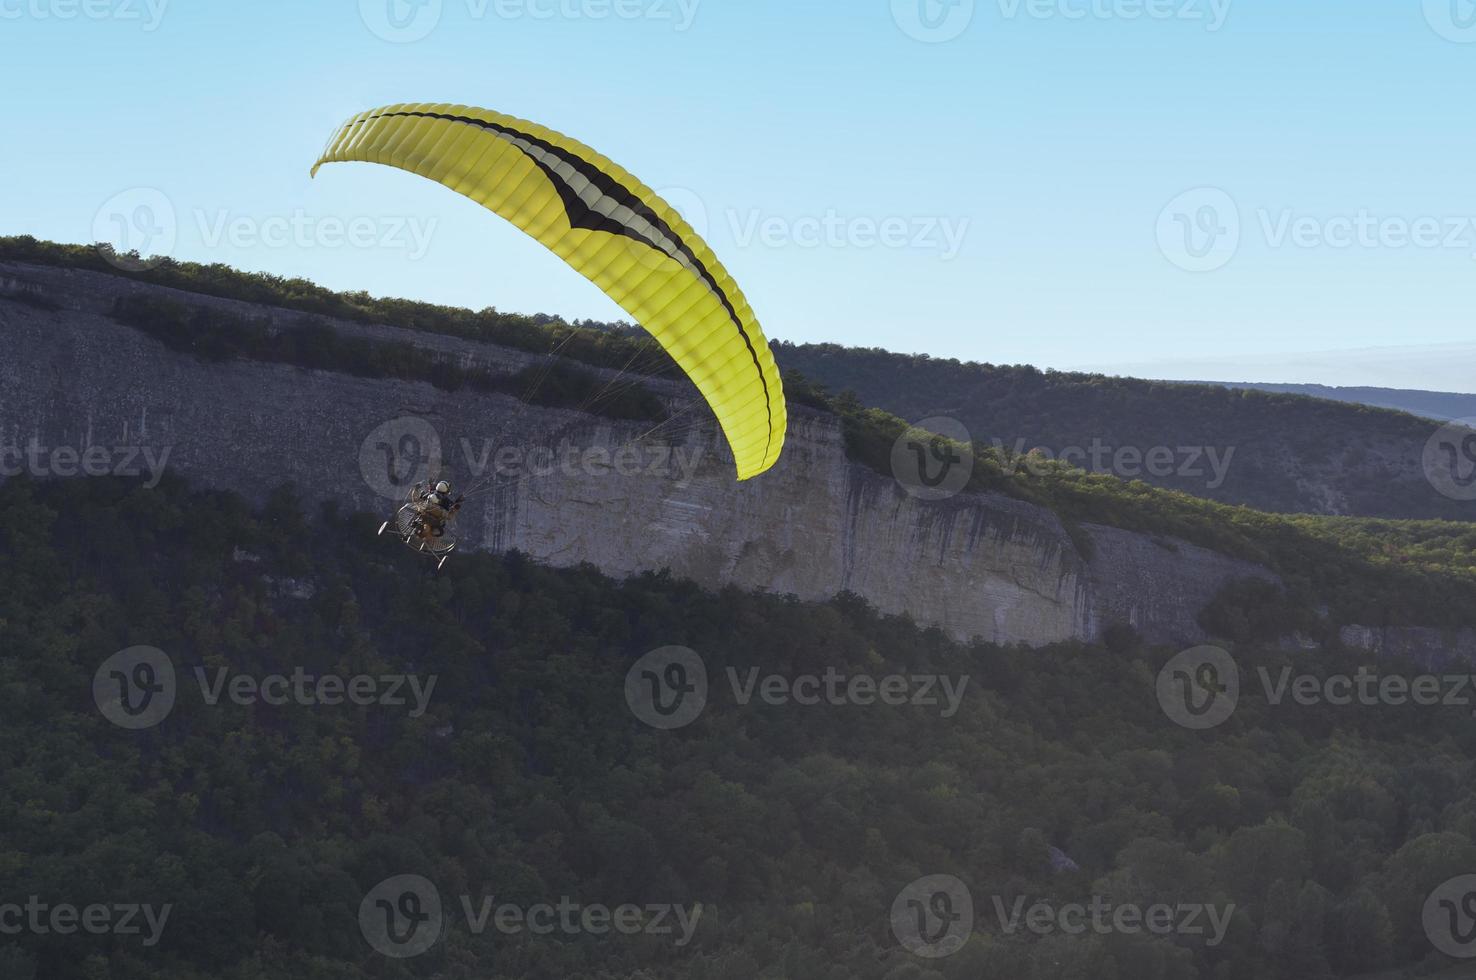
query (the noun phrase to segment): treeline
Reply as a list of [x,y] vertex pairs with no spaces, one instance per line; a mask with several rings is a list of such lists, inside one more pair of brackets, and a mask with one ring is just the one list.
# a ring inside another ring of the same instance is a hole
[[38,240],[31,236],[0,236],[0,259],[92,271],[186,291],[363,323],[380,323],[490,343],[543,355],[556,349],[561,357],[595,366],[627,370],[633,373],[676,378],[682,373],[659,346],[627,325],[568,320],[547,314],[524,315],[499,311],[489,306],[479,311],[415,301],[371,296],[368,292],[335,292],[303,278],[244,272],[220,263],[202,264],[155,256],[142,263],[137,255],[115,256],[107,245],[68,245]]
[[408,342],[378,341],[343,335],[326,322],[309,318],[285,325],[242,317],[201,306],[188,306],[158,296],[121,296],[114,302],[113,318],[156,339],[171,349],[214,361],[244,359],[287,364],[372,378],[427,382],[443,390],[503,394],[548,407],[573,408],[618,419],[653,420],[665,417],[664,403],[648,388],[630,379],[613,384],[563,361],[549,359],[510,374],[498,374],[479,368],[464,367]]
[[1143,466],[1138,477],[1153,485],[1231,504],[1284,513],[1337,513],[1382,518],[1470,520],[1470,504],[1445,498],[1423,479],[1419,456],[1440,423],[1393,411],[1294,395],[987,364],[825,344],[796,345],[782,342],[772,345],[779,364],[834,392],[853,391],[863,403],[913,421],[941,415],[963,422],[979,444],[1022,453],[1040,447],[1054,454],[1101,445],[1106,450],[1192,447],[1216,452],[1229,461],[1219,475],[1206,466],[1169,466],[1159,473]]

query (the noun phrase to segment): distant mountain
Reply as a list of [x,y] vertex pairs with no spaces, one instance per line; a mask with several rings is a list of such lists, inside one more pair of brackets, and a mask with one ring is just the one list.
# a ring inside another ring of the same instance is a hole
[[1441,421],[1476,418],[1476,394],[1370,387],[1338,387],[1314,384],[1279,384],[1248,382],[1188,381],[1179,383],[1211,385],[1240,389],[1299,395],[1402,411]]
[[1040,370],[1030,366],[1001,366],[837,346],[775,344],[778,363],[835,393],[851,390],[864,402],[915,422],[941,416],[961,422],[973,440],[1022,454],[1035,449],[1083,467],[1215,500],[1277,512],[1393,518],[1472,520],[1476,503],[1451,499],[1437,491],[1424,472],[1425,449],[1441,428],[1434,418],[1476,414],[1476,397],[1400,391],[1399,408],[1421,408],[1428,418],[1359,403],[1251,387],[1159,381]]
[[1246,353],[1211,356],[1171,356],[1133,362],[1078,364],[1066,365],[1065,370],[1152,379],[1193,378],[1238,378],[1273,384],[1306,384],[1352,387],[1374,387],[1452,392],[1468,390],[1476,376],[1476,343],[1456,342],[1268,353]]

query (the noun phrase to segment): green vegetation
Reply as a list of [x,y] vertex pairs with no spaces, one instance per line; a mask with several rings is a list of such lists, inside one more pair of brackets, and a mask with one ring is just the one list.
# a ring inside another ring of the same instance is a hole
[[[773,348],[779,364],[830,390],[854,392],[863,403],[915,422],[931,416],[953,417],[968,427],[976,443],[1013,452],[1041,447],[1053,453],[1104,446],[1104,461],[1123,448],[1143,454],[1158,446],[1174,452],[1172,463],[1156,473],[1138,463],[1134,467],[1149,484],[1227,503],[1284,513],[1338,513],[1381,518],[1468,520],[1474,515],[1470,504],[1442,497],[1424,478],[1419,457],[1440,423],[1397,412],[1292,395],[1041,370],[1027,366],[999,366],[827,344],[797,345],[779,342]],[[1179,452],[1179,446],[1213,451],[1228,463],[1218,476],[1203,458]]]
[[217,263],[206,265],[162,257],[148,260],[148,268],[133,269],[128,262],[113,261],[106,246],[67,245],[42,241],[29,236],[0,236],[0,259],[97,272],[191,292],[363,323],[378,323],[492,343],[541,355],[556,349],[561,357],[595,366],[623,369],[632,373],[674,378],[682,374],[660,347],[622,324],[570,323],[557,316],[503,313],[489,307],[479,311],[406,300],[374,297],[365,292],[338,293],[304,279],[245,272]]
[[[1471,625],[1470,609],[1476,608],[1476,525],[1460,522],[1387,521],[1262,513],[1103,474],[1089,473],[1054,460],[1019,457],[1005,450],[979,444],[954,448],[974,456],[969,490],[1007,495],[1051,510],[1059,516],[1084,554],[1090,556],[1090,540],[1080,530],[1083,523],[1101,524],[1154,535],[1169,536],[1266,566],[1283,578],[1288,594],[1278,602],[1281,624],[1326,639],[1342,624],[1452,626]],[[881,473],[890,473],[892,448],[909,425],[883,411],[862,407],[853,395],[830,399],[830,407],[842,416],[850,455]],[[1222,613],[1242,594],[1234,591],[1221,598]],[[1241,611],[1264,621],[1266,611],[1246,608]],[[805,393],[812,400],[824,397],[812,386]],[[1326,606],[1327,618],[1311,614]]]
[[[1081,525],[1095,523],[1176,538],[1265,565],[1282,577],[1287,593],[1267,608],[1263,596],[1232,588],[1217,602],[1212,621],[1234,638],[1261,637],[1273,622],[1329,641],[1340,624],[1462,626],[1476,601],[1476,524],[1448,521],[1390,521],[1266,513],[1028,455],[978,439],[970,490],[1005,494],[1055,511],[1083,555],[1091,555],[1091,540]],[[916,398],[983,397],[991,415],[1046,426],[1059,408],[1067,419],[1053,432],[1063,440],[1093,430],[1116,444],[1176,443],[1175,424],[1185,437],[1210,433],[1294,431],[1297,452],[1314,458],[1340,439],[1425,439],[1430,425],[1410,416],[1295,397],[967,364],[827,346],[798,348],[781,342],[774,346],[783,363],[802,362],[825,377]],[[660,400],[636,383],[609,388],[576,369],[555,367],[545,376],[498,378],[447,363],[410,344],[383,344],[343,337],[310,316],[292,329],[271,330],[262,324],[150,296],[120,300],[117,316],[171,346],[206,358],[244,357],[338,370],[366,376],[425,380],[447,389],[498,390],[562,407],[581,407],[622,418],[660,418]],[[142,281],[311,313],[449,334],[641,372],[666,355],[625,328],[577,326],[486,310],[482,313],[329,291],[307,282],[164,259],[155,269],[127,274]],[[891,475],[891,450],[907,424],[887,411],[866,407],[852,391],[836,395],[792,368],[785,375],[790,403],[835,413],[843,419],[849,455],[880,473]],[[56,245],[27,238],[0,238],[0,257],[120,274],[94,247]],[[894,387],[882,383],[889,371],[901,379]],[[1442,509],[1464,508],[1440,497]]]
[[[41,485],[19,478],[0,487],[0,738],[6,789],[0,796],[0,902],[172,904],[161,943],[146,949],[138,937],[21,933],[0,944],[0,974],[22,980],[348,980],[359,977],[896,980],[1007,977],[1023,980],[1297,980],[1440,962],[1421,928],[1422,901],[1436,883],[1476,868],[1476,727],[1468,709],[1272,704],[1255,675],[1294,666],[1287,655],[1241,646],[1242,698],[1235,715],[1212,732],[1173,725],[1155,702],[1155,677],[1173,651],[1145,649],[1119,631],[1110,649],[1066,644],[1037,652],[958,644],[846,597],[820,605],[726,590],[716,595],[658,574],[616,583],[588,569],[550,571],[520,557],[462,556],[451,575],[429,576],[364,515],[305,518],[287,490],[256,514],[232,496],[100,479]],[[701,903],[703,912],[690,946],[664,936],[475,934],[462,918],[459,895],[508,903]],[[1195,936],[1007,934],[993,902],[1087,902],[1097,894],[1119,903],[1197,902],[1236,906],[1223,944]],[[739,704],[724,669],[780,674],[938,675],[970,678],[956,715],[935,706]],[[259,678],[272,674],[437,676],[428,712],[412,718],[408,707],[206,703],[194,668]],[[443,942],[416,959],[390,961],[369,949],[358,929],[360,899],[394,874],[421,874],[438,886],[451,918]],[[90,697],[93,674],[111,653],[139,643],[164,649],[179,672],[175,710],[156,728],[126,732],[103,719]],[[624,677],[638,656],[671,643],[699,651],[711,677],[708,707],[690,727],[664,733],[639,723],[625,702]],[[956,956],[922,961],[898,945],[887,916],[897,892],[923,874],[954,874],[970,888],[977,920],[972,938]],[[1356,659],[1328,652],[1296,657],[1295,668],[1321,677],[1357,670]],[[1052,872],[1046,847],[1060,847],[1080,869]]]
[[666,417],[663,402],[640,383],[606,384],[592,374],[555,361],[533,365],[509,376],[463,367],[407,342],[379,342],[344,336],[325,322],[309,319],[277,329],[266,321],[253,321],[204,307],[191,307],[155,296],[124,296],[115,301],[113,317],[174,349],[209,360],[249,359],[338,372],[373,378],[425,381],[450,392],[466,388],[483,393],[507,394],[538,405],[574,408],[619,419],[652,420]]

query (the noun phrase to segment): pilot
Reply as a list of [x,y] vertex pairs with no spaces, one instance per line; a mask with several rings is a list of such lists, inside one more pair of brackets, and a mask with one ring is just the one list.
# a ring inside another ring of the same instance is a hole
[[446,524],[460,508],[465,497],[451,498],[452,488],[448,481],[441,480],[432,488],[422,492],[420,512],[433,536],[440,537],[445,534]]

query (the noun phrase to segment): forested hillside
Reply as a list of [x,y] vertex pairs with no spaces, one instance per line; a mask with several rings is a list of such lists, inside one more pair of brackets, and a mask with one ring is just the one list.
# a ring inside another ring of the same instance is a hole
[[[853,390],[862,402],[915,422],[940,415],[964,423],[974,441],[1019,454],[1038,448],[1055,457],[1070,455],[1087,468],[1215,500],[1268,511],[1390,518],[1470,520],[1473,504],[1441,495],[1425,476],[1421,455],[1441,424],[1398,412],[1287,394],[1038,370],[1028,366],[998,366],[839,346],[778,344],[774,348],[779,363],[834,392]],[[1163,459],[1156,468],[1148,462],[1156,451]]]
[[[1289,394],[1004,367],[864,349],[776,342],[772,346],[780,367],[835,395],[852,390],[863,404],[915,422],[940,415],[963,423],[975,443],[1018,457],[1035,449],[1095,472],[1266,511],[1380,518],[1469,521],[1473,502],[1442,495],[1426,477],[1422,456],[1440,423],[1404,413]],[[680,378],[673,362],[649,338],[628,324],[569,323],[555,316],[510,314],[490,307],[476,311],[357,293],[337,293],[307,281],[164,259],[141,266],[96,248],[55,244],[21,236],[0,238],[0,258],[106,273],[164,286],[349,321],[375,322],[472,339],[541,354],[556,350],[562,359],[637,375]],[[223,345],[234,355],[281,357],[281,353],[233,339]],[[362,361],[360,351],[296,351],[292,357],[317,356]]]
[[1218,385],[1225,387],[1305,396],[1390,409],[1439,420],[1476,418],[1476,394],[1391,388],[1243,382],[1228,383],[1191,381],[1183,383]]
[[[883,411],[852,392],[871,383],[918,400],[987,378],[1009,388],[980,387],[1001,417],[1045,418],[1055,410],[1083,425],[1119,425],[1125,438],[1102,440],[1115,450],[1178,447],[1197,434],[1232,431],[1252,420],[1279,445],[1296,441],[1298,449],[1274,467],[1242,446],[1206,447],[1196,463],[1202,474],[1179,491],[1163,489],[1148,473],[1095,472],[1024,449],[1039,445],[1026,440],[996,445],[973,429],[973,459],[968,490],[1004,495],[1046,508],[1060,517],[1082,555],[1093,548],[1081,525],[1093,523],[1186,541],[1270,568],[1286,586],[1284,596],[1232,589],[1215,605],[1217,626],[1234,639],[1273,639],[1297,632],[1321,641],[1334,638],[1341,626],[1467,627],[1476,597],[1476,526],[1469,522],[1471,504],[1439,496],[1413,460],[1414,478],[1377,483],[1368,492],[1402,500],[1434,496],[1450,519],[1400,522],[1271,514],[1210,500],[1203,487],[1215,459],[1225,463],[1226,487],[1251,467],[1269,466],[1268,482],[1250,486],[1258,494],[1285,485],[1339,438],[1407,441],[1431,425],[1408,416],[1295,397],[1005,369],[837,348],[801,348],[775,344],[780,363],[811,358],[810,371],[848,371],[829,393],[802,372],[789,372],[785,392],[791,403],[834,413],[843,421],[849,458],[892,478],[893,451],[907,426],[892,410]],[[252,360],[369,377],[426,381],[440,389],[476,395],[493,391],[607,416],[655,421],[665,409],[642,382],[643,376],[681,376],[659,347],[642,333],[611,324],[569,324],[555,318],[459,309],[329,290],[309,282],[166,259],[142,269],[101,249],[52,244],[25,238],[0,238],[0,257],[121,277],[180,290],[123,296],[109,307],[114,320],[205,362]],[[345,337],[333,323],[384,323],[546,355],[518,374],[495,377],[404,342]],[[63,298],[11,285],[5,298],[44,305]],[[233,312],[191,303],[195,296],[216,296],[254,304]],[[1312,417],[1326,422],[1327,439],[1280,436],[1306,427]],[[618,382],[600,380],[589,369],[615,369]],[[894,375],[917,385],[881,385],[878,379]],[[1374,449],[1348,452],[1372,460]]]
[[[1302,978],[1437,961],[1420,914],[1431,887],[1476,865],[1476,803],[1470,763],[1476,736],[1469,708],[1274,704],[1250,678],[1291,666],[1319,677],[1358,669],[1350,656],[1233,649],[1246,681],[1234,717],[1209,732],[1175,725],[1155,697],[1155,677],[1175,650],[1146,650],[1125,630],[1106,648],[1067,646],[1034,652],[959,645],[843,598],[822,606],[730,591],[711,595],[660,575],[616,583],[588,570],[548,571],[518,557],[464,556],[438,578],[372,531],[377,517],[319,512],[286,490],[260,515],[226,495],[105,480],[39,484],[20,478],[0,487],[0,664],[5,790],[0,796],[0,904],[139,903],[170,910],[158,933],[95,935],[28,930],[0,945],[0,975],[65,980],[108,978],[426,977],[963,978]],[[1066,935],[1011,923],[996,907],[1090,901],[1094,895],[1120,904],[1201,903],[1225,913],[1225,933]],[[420,955],[396,960],[375,951],[361,926],[366,896],[395,875],[421,875],[442,897],[440,941]],[[142,644],[164,652],[179,678],[172,711],[155,724],[126,729],[104,718],[93,680],[110,655]],[[626,694],[627,674],[643,655],[675,644],[696,651],[710,678],[705,710],[683,728],[653,728]],[[953,875],[972,899],[975,923],[963,948],[947,958],[922,959],[889,915],[902,890],[924,875]],[[826,674],[943,679],[955,700],[805,704],[741,695],[745,678]],[[461,903],[641,906],[632,931],[474,929]],[[429,696],[403,704],[250,699],[254,681],[300,673],[341,678],[411,676]],[[650,909],[681,907],[690,931],[656,929]]]

